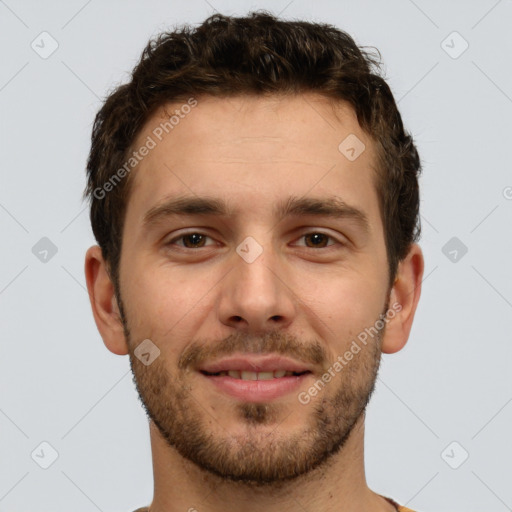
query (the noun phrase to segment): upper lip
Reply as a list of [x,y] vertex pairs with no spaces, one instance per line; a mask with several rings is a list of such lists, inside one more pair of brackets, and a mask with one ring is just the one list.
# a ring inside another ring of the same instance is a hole
[[237,370],[241,371],[266,372],[282,370],[300,373],[307,371],[312,371],[311,367],[304,363],[287,357],[270,355],[264,356],[254,356],[233,356],[216,361],[204,364],[199,367],[199,371],[204,371],[210,373],[217,373],[223,371]]

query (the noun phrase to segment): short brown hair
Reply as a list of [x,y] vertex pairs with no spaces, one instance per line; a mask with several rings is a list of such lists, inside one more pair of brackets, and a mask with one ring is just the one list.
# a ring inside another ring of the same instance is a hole
[[348,102],[355,110],[359,124],[376,145],[378,157],[376,187],[385,236],[390,287],[395,278],[398,264],[407,254],[411,244],[419,239],[420,233],[418,177],[421,171],[419,156],[411,136],[405,130],[390,88],[380,74],[380,60],[356,45],[351,36],[331,25],[301,21],[283,21],[266,11],[250,12],[247,17],[232,17],[219,14],[212,15],[196,28],[185,25],[172,32],[164,32],[149,41],[132,73],[130,82],[119,86],[109,95],[96,116],[92,132],[92,143],[87,165],[88,182],[83,195],[91,200],[90,217],[93,231],[117,291],[123,228],[131,180],[123,179],[101,196],[97,193],[127,161],[136,137],[152,114],[167,103],[188,97],[205,95],[218,96],[318,93],[328,98]]

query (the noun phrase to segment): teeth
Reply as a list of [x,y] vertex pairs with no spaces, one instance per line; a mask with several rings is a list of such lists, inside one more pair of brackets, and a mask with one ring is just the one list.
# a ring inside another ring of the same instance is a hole
[[294,372],[291,371],[279,370],[271,372],[272,371],[266,371],[258,372],[248,371],[231,370],[227,371],[222,371],[217,374],[219,376],[228,376],[232,378],[244,380],[270,380],[274,378],[280,378],[284,377],[293,376]]
[[241,371],[241,379],[244,380],[258,380],[258,374],[257,372],[247,371]]

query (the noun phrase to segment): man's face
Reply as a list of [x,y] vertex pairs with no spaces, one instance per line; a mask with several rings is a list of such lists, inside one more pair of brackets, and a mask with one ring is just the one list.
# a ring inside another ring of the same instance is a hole
[[[256,485],[287,480],[316,468],[343,447],[357,420],[361,418],[373,390],[380,360],[380,336],[370,336],[351,360],[344,359],[342,371],[333,370],[333,364],[348,351],[361,332],[375,325],[388,306],[388,278],[384,236],[375,187],[375,155],[372,142],[359,126],[353,110],[341,104],[337,118],[326,100],[314,94],[285,98],[238,97],[226,99],[204,98],[168,133],[157,139],[158,127],[182,104],[175,104],[151,118],[133,146],[135,150],[147,143],[149,135],[156,144],[133,172],[133,186],[126,213],[119,279],[121,306],[135,380],[145,409],[167,443],[183,457],[218,475]],[[188,213],[172,214],[173,208],[158,208],[177,199],[211,199],[226,206],[225,214],[213,214],[210,208],[189,208]],[[133,350],[148,338],[161,352],[149,366],[136,357]],[[332,206],[333,198],[359,211],[367,218],[367,225],[353,212],[330,215],[319,206]],[[367,148],[354,160],[352,151],[337,149],[347,136],[356,136]],[[283,217],[279,213],[292,202],[301,204]],[[331,379],[327,383],[321,378],[331,368]],[[284,371],[304,374],[282,376]]]

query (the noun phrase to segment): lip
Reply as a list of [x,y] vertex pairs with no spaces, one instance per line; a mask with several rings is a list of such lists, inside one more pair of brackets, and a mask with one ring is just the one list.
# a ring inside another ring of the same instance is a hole
[[[210,383],[218,390],[233,397],[245,402],[261,402],[273,400],[298,390],[313,373],[313,367],[309,365],[291,358],[269,354],[265,355],[235,355],[220,360],[203,364],[198,369],[199,375]],[[231,370],[258,372],[271,372],[281,370],[300,373],[307,372],[301,375],[285,376],[268,380],[244,380],[231,377],[227,375],[220,376],[210,375],[204,373],[217,373]]]
[[242,371],[263,372],[282,370],[300,373],[299,372],[311,371],[314,369],[311,366],[296,360],[287,357],[271,355],[235,355],[224,359],[210,363],[206,363],[199,368],[199,371],[204,371],[210,373],[217,373],[223,371],[238,370]]
[[216,376],[206,375],[199,372],[200,376],[208,381],[220,391],[240,400],[246,402],[263,402],[276,399],[298,390],[303,384],[305,380],[312,376],[312,372],[296,376],[288,376],[266,380],[245,380],[229,377],[231,376]]

